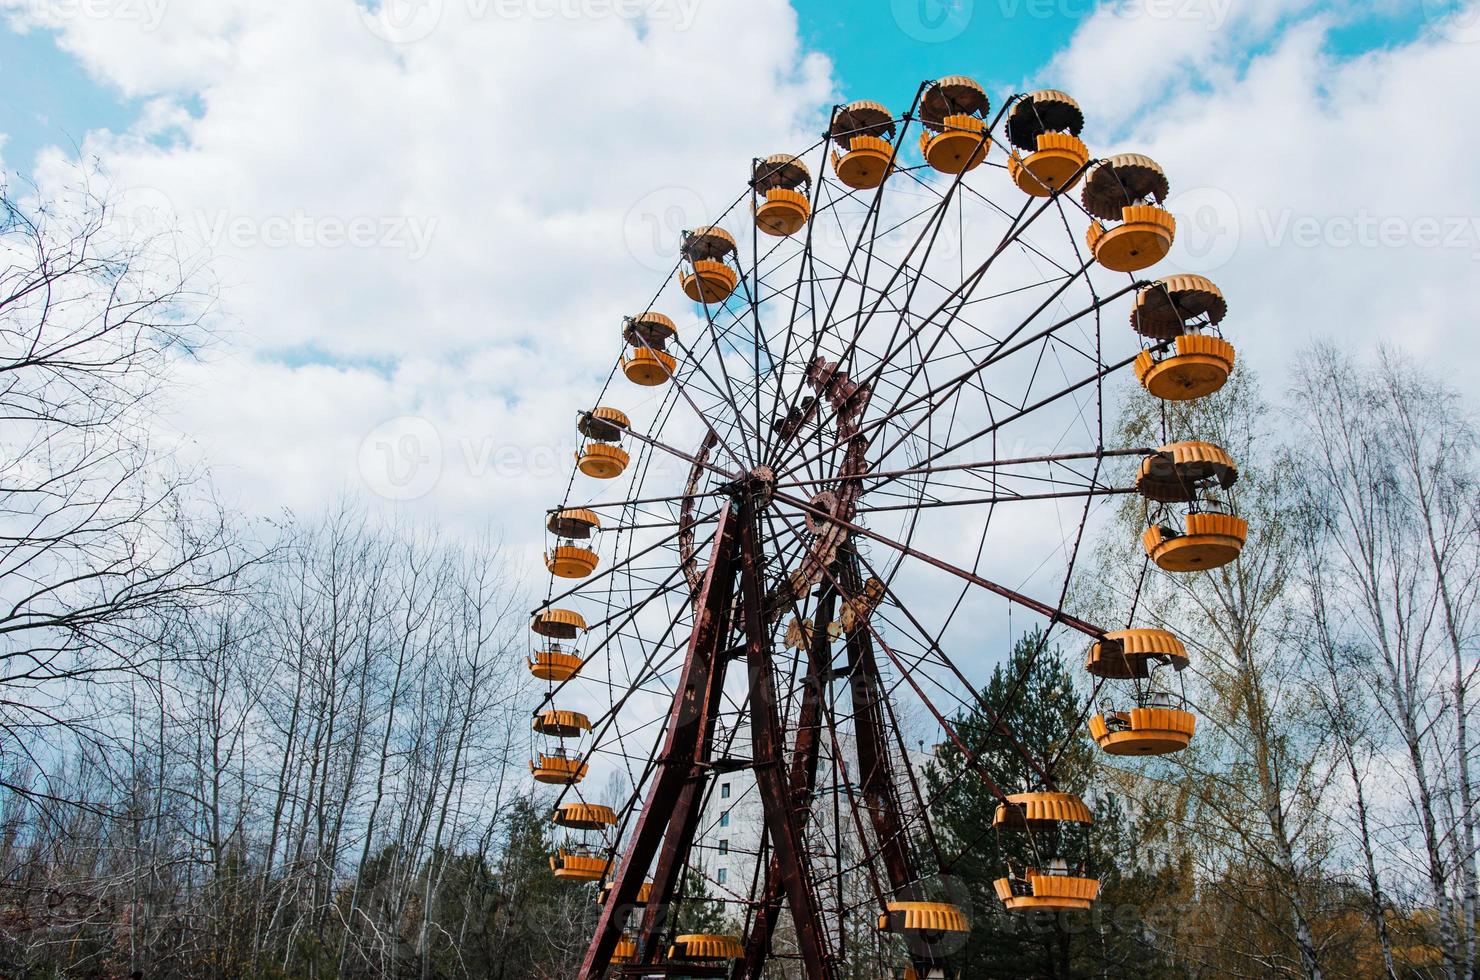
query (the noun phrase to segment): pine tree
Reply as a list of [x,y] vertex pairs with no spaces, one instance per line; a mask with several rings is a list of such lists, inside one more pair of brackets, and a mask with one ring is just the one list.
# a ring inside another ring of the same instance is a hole
[[1006,663],[997,666],[980,696],[987,707],[959,713],[951,725],[991,779],[1006,793],[1042,788],[1042,777],[992,721],[994,715],[1035,762],[1051,764],[1056,789],[1083,797],[1096,815],[1088,873],[1102,880],[1101,900],[1093,913],[1007,913],[996,896],[993,881],[1004,876],[1009,858],[1020,867],[1033,863],[1020,835],[993,833],[992,822],[999,800],[977,776],[955,743],[945,744],[926,771],[936,830],[950,864],[942,874],[971,905],[972,930],[952,964],[962,977],[1007,976],[1059,977],[1135,975],[1142,978],[1169,975],[1148,943],[1141,912],[1175,892],[1179,878],[1172,868],[1153,868],[1141,857],[1136,822],[1113,795],[1095,792],[1096,748],[1078,729],[1084,702],[1062,653],[1038,630],[1017,640]]
[[559,975],[552,960],[556,953],[551,931],[565,929],[572,914],[587,906],[596,909],[589,888],[554,879],[548,860],[556,845],[551,833],[548,809],[539,805],[533,797],[519,797],[513,803],[506,818],[507,840],[497,869],[495,925],[496,955],[487,975],[495,980]]
[[739,931],[727,918],[723,904],[712,897],[702,868],[691,867],[685,869],[680,887],[674,926],[674,935],[695,934],[722,934]]

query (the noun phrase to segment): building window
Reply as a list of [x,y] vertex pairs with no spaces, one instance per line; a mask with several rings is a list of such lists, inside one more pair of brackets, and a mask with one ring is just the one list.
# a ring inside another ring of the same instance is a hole
[[719,826],[724,827],[729,827],[730,811],[726,810],[720,814]]
[[731,785],[727,782],[721,784],[721,799],[729,799],[731,795]]
[[717,883],[721,885],[725,884],[727,880],[727,870],[722,868],[717,870]]
[[729,853],[729,839],[720,839],[718,847],[718,853],[724,855]]

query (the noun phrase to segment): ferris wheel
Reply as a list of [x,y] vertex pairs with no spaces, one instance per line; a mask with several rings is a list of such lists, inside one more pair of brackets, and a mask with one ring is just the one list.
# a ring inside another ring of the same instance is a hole
[[[1082,726],[1106,753],[1149,756],[1185,748],[1196,727],[1176,677],[1189,660],[1182,642],[1165,630],[1095,626],[1063,609],[1092,514],[1119,494],[1145,499],[1147,564],[1174,574],[1214,568],[1236,559],[1248,528],[1223,502],[1238,467],[1220,447],[1195,441],[1148,447],[1106,445],[1106,379],[1133,373],[1150,399],[1187,400],[1215,392],[1233,371],[1234,349],[1220,334],[1227,307],[1216,285],[1199,276],[1141,277],[1170,250],[1175,231],[1163,169],[1140,154],[1093,159],[1080,137],[1085,118],[1073,97],[1051,89],[1013,97],[995,112],[977,82],[955,75],[923,84],[903,114],[866,100],[834,108],[826,136],[804,152],[758,155],[734,205],[681,237],[672,276],[612,326],[614,367],[603,389],[575,415],[581,441],[566,498],[548,512],[550,589],[531,621],[530,671],[546,685],[534,712],[534,779],[560,788],[551,819],[564,839],[549,863],[556,878],[593,884],[600,912],[579,976],[761,977],[767,963],[785,957],[807,978],[836,977],[844,941],[860,924],[878,936],[882,969],[910,977],[946,976],[951,938],[969,931],[971,914],[936,885],[940,865],[918,731],[960,749],[969,773],[999,799],[994,825],[1029,860],[1003,867],[994,889],[1008,910],[1090,908],[1100,888],[1086,850],[1092,809],[1056,785],[1053,758],[1035,758],[1004,724],[998,736],[1030,762],[1034,786],[998,786],[951,725],[959,710],[989,710],[968,677],[999,657],[1014,614],[1060,642],[1078,634],[1094,694]],[[715,883],[708,813],[736,773],[755,802],[759,828],[747,874]],[[694,876],[708,878],[726,911],[726,931],[686,931],[684,909]],[[1113,486],[1106,462],[1119,456],[1141,460],[1133,485]],[[600,772],[623,792],[602,802]]]

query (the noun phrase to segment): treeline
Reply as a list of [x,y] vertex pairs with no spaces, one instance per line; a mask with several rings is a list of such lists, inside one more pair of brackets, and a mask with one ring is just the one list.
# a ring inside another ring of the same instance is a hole
[[212,337],[214,291],[204,269],[183,264],[166,239],[142,242],[122,234],[111,208],[82,185],[70,199],[43,205],[0,193],[0,977],[561,977],[586,928],[555,927],[591,915],[590,895],[555,890],[548,871],[549,815],[527,797],[529,734],[524,604],[496,539],[452,542],[433,528],[385,526],[346,502],[316,520],[247,521],[213,502],[209,479],[158,441],[157,421],[176,361],[199,356]]
[[309,976],[487,975],[454,968],[472,933],[487,941],[482,890],[496,888],[498,867],[517,828],[529,742],[521,625],[503,560],[492,545],[450,549],[430,534],[376,530],[353,511],[342,510],[319,526],[285,528],[283,543],[237,576],[234,593],[191,616],[162,620],[148,674],[71,692],[67,725],[77,734],[82,717],[96,718],[97,735],[61,742],[33,761],[8,752],[8,782],[59,798],[8,796],[0,820],[1,972],[28,974],[47,965],[76,976]]
[[[1181,676],[1199,727],[1187,751],[1146,761],[1085,754],[1085,736],[1066,743],[1087,705],[1098,711],[1111,692],[1091,689],[1080,650],[1015,651],[1008,675],[1027,671],[1023,702],[1005,706],[1000,675],[982,692],[1040,758],[1061,758],[1060,781],[1090,800],[1100,821],[1097,865],[1105,885],[1095,914],[1024,923],[996,910],[986,884],[1006,855],[994,852],[954,870],[971,883],[979,918],[962,958],[969,975],[1246,977],[1469,977],[1477,972],[1475,789],[1472,782],[1477,593],[1480,588],[1480,487],[1475,419],[1456,392],[1390,349],[1364,362],[1333,346],[1315,345],[1297,358],[1285,392],[1262,390],[1247,369],[1213,398],[1163,405],[1132,397],[1118,437],[1121,445],[1153,447],[1182,440],[1211,441],[1230,452],[1241,474],[1220,500],[1249,521],[1250,535],[1239,561],[1214,571],[1180,576],[1149,568],[1134,544],[1149,521],[1145,502],[1127,496],[1077,582],[1080,609],[1100,624],[1169,628],[1186,643],[1192,662]],[[1004,785],[1021,786],[1034,777],[994,739],[983,715],[959,720]],[[969,842],[994,803],[962,794],[941,811],[946,837]],[[947,784],[963,773],[957,752],[945,751],[939,778]]]

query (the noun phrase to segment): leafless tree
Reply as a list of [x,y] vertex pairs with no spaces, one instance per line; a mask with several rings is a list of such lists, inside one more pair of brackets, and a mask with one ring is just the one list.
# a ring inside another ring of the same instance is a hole
[[[1324,974],[1322,951],[1314,926],[1317,886],[1324,878],[1324,802],[1333,767],[1299,680],[1304,667],[1283,644],[1294,612],[1290,594],[1294,542],[1289,532],[1291,502],[1288,472],[1280,464],[1278,439],[1254,377],[1247,370],[1212,398],[1158,406],[1143,398],[1129,403],[1119,437],[1128,445],[1156,446],[1189,438],[1223,446],[1239,464],[1241,475],[1227,503],[1250,524],[1249,540],[1237,562],[1215,570],[1188,575],[1163,574],[1127,549],[1145,527],[1145,503],[1129,497],[1103,538],[1093,577],[1080,591],[1110,620],[1170,629],[1185,641],[1194,656],[1187,693],[1200,719],[1191,749],[1167,758],[1166,767],[1146,772],[1184,795],[1187,803],[1174,836],[1199,872],[1201,893],[1212,899],[1205,937],[1187,943],[1183,954],[1214,969],[1316,978]],[[1219,932],[1230,919],[1252,924],[1238,935]]]
[[1411,818],[1422,842],[1422,868],[1434,904],[1447,977],[1468,976],[1474,968],[1476,891],[1474,798],[1470,769],[1468,689],[1473,675],[1473,622],[1476,582],[1476,493],[1472,459],[1476,435],[1452,393],[1391,351],[1380,352],[1374,366],[1364,367],[1334,347],[1323,344],[1301,358],[1293,391],[1303,425],[1295,454],[1313,517],[1325,536],[1326,598],[1348,641],[1371,651],[1372,670],[1357,675],[1369,686],[1387,727],[1397,736],[1407,768],[1404,783],[1411,795]]
[[[1335,819],[1355,841],[1360,852],[1362,877],[1368,900],[1366,912],[1378,941],[1385,976],[1395,980],[1398,976],[1388,915],[1391,905],[1379,866],[1370,784],[1379,768],[1383,741],[1367,724],[1375,714],[1369,694],[1352,679],[1371,665],[1362,663],[1363,652],[1343,643],[1329,603],[1324,532],[1319,521],[1302,514],[1296,534],[1301,545],[1300,588],[1304,595],[1303,612],[1297,619],[1295,642],[1305,642],[1313,669],[1306,679],[1313,700],[1324,712],[1329,742],[1334,745],[1348,781],[1352,802],[1351,820]],[[1307,499],[1305,506],[1308,511],[1313,504]]]
[[245,559],[233,545],[227,523],[197,501],[198,474],[181,468],[151,437],[151,424],[173,360],[192,356],[206,339],[212,297],[199,270],[180,266],[158,240],[140,242],[116,235],[117,218],[106,201],[92,197],[85,185],[71,198],[49,206],[22,198],[0,185],[0,638],[0,728],[7,752],[27,755],[32,782],[5,787],[36,799],[55,797],[47,778],[59,752],[107,741],[111,734],[85,692],[89,685],[149,675],[164,650],[158,643],[157,625],[222,595]]

